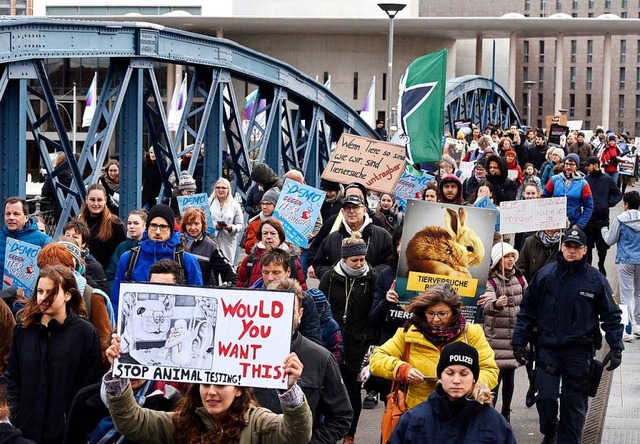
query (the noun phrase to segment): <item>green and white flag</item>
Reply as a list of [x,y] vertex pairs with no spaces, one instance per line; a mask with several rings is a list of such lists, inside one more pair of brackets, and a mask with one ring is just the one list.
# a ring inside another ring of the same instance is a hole
[[401,78],[399,88],[398,113],[398,124],[408,138],[407,149],[407,157],[411,163],[431,162],[439,160],[442,154],[442,137],[444,126],[444,102],[446,83],[447,49],[420,57],[411,63]]

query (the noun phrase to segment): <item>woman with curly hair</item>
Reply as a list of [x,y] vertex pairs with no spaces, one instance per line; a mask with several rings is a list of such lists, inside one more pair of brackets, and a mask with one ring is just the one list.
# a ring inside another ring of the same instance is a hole
[[80,389],[99,380],[102,374],[100,345],[96,331],[86,318],[85,305],[76,284],[76,280],[70,268],[62,265],[42,267],[37,281],[35,294],[27,301],[25,307],[18,314],[18,324],[15,329],[8,365],[5,373],[8,383],[8,397],[12,420],[15,426],[21,429],[25,438],[32,439],[41,444],[62,443],[67,417],[74,397]]
[[430,395],[427,401],[406,412],[401,418],[388,443],[393,444],[407,444],[428,442],[447,444],[456,444],[464,442],[477,442],[501,444],[509,444],[516,443],[512,430],[505,420],[492,406],[492,394],[482,382],[478,382],[480,371],[480,363],[478,350],[462,342],[453,342],[442,349],[437,368],[437,376],[439,380],[434,393]]
[[[279,415],[258,406],[250,388],[225,385],[192,384],[174,412],[169,413],[150,410],[140,407],[134,398],[129,379],[114,378],[109,372],[103,380],[108,399],[109,410],[115,425],[122,435],[137,442],[178,443],[196,444],[203,443],[225,444],[230,443],[247,444],[259,442],[263,444],[296,444],[309,442],[312,435],[312,414],[302,391],[296,383],[302,373],[303,366],[296,354],[291,352],[284,361],[284,368],[289,377],[288,390],[278,395],[284,413]],[[120,337],[114,334],[107,355],[111,361],[120,356]]]
[[87,241],[88,246],[91,253],[102,266],[104,270],[108,269],[112,255],[119,244],[126,239],[123,223],[117,216],[113,215],[107,206],[108,195],[106,189],[101,184],[97,183],[88,186],[85,202],[80,213],[79,219],[85,222],[90,230],[90,235]]

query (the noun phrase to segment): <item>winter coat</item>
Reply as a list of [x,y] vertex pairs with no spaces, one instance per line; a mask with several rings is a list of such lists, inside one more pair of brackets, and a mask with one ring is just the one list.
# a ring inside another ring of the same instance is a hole
[[330,304],[323,292],[316,288],[312,288],[307,290],[306,294],[313,298],[319,316],[322,339],[322,344],[328,351],[332,353],[337,365],[342,364],[344,357],[344,343],[342,333],[339,325],[333,316]]
[[[372,224],[370,219],[365,216],[365,221],[360,230],[363,239],[367,245],[366,261],[372,269],[385,262],[391,250],[391,237],[385,229]],[[337,262],[341,259],[341,248],[343,239],[350,237],[350,233],[347,231],[346,222],[343,222],[336,231],[328,235],[321,243],[315,254],[313,261],[313,265],[316,276],[320,278]]]
[[635,264],[640,264],[640,211],[632,209],[622,212],[612,223],[610,229],[606,227],[602,227],[602,236],[605,242],[610,246],[617,243],[616,263]]
[[[505,277],[499,267],[495,267],[490,270],[486,289],[487,299],[483,307],[484,313],[484,332],[489,344],[494,351],[496,363],[500,369],[516,369],[519,365],[514,357],[511,342],[514,327],[519,310],[526,284],[519,269],[514,268]],[[506,306],[499,308],[495,305],[496,299],[506,294],[508,300]]]
[[23,431],[24,437],[34,440],[41,444],[49,443],[58,444],[62,442],[66,421],[74,396],[81,388],[99,380],[102,372],[99,341],[94,327],[85,319],[70,313],[61,325],[53,318],[46,327],[38,322],[25,329],[20,322],[14,329],[12,349],[6,372],[9,406],[12,413],[12,423]]
[[252,218],[258,214],[262,210],[260,205],[264,192],[264,191],[259,188],[258,185],[253,185],[250,189],[246,200],[244,206],[244,211],[248,214],[249,218]]
[[548,161],[550,162],[546,163],[541,173],[541,183],[545,185],[546,185],[551,178],[554,174],[554,169],[557,164],[552,161]]
[[582,230],[586,226],[592,215],[594,206],[592,193],[589,184],[578,171],[572,179],[568,180],[563,172],[551,177],[543,191],[543,197],[567,197],[567,217],[571,225],[578,225]]
[[487,173],[486,180],[492,184],[494,188],[494,201],[497,207],[502,201],[512,201],[516,199],[518,186],[516,182],[508,178],[508,169],[506,160],[501,157],[494,156],[487,160],[486,165],[487,172],[489,170],[489,164],[497,159],[500,171],[500,175],[492,175]]
[[343,197],[342,192],[337,194],[335,198],[331,200],[325,198],[320,211],[323,221],[326,221],[333,216],[339,213],[342,207],[342,201]]
[[258,237],[258,233],[262,220],[259,214],[255,216],[249,220],[244,234],[245,242],[244,249],[246,254],[250,254],[254,246],[259,242]]
[[592,147],[589,143],[585,142],[581,145],[576,141],[568,148],[568,153],[574,153],[579,155],[580,161],[580,167],[583,168],[585,167],[587,158],[593,155],[593,151]]
[[516,175],[516,180],[512,179],[519,187],[523,182],[523,175],[522,170],[517,160],[513,160],[512,162],[507,162],[508,172],[511,171],[515,171],[515,173],[511,173]]
[[233,270],[231,264],[223,254],[216,243],[205,234],[202,238],[193,243],[188,251],[197,258],[203,278],[204,285],[218,285],[218,276],[220,276],[223,283],[233,283],[237,281],[237,276]]
[[[348,432],[351,422],[353,412],[345,386],[342,381],[340,370],[328,351],[296,332],[291,341],[291,352],[295,352],[304,366],[302,376],[297,382],[305,395],[313,416],[313,436],[309,444],[334,444],[342,438]],[[277,414],[284,412],[277,396],[277,391],[273,389],[254,389],[254,393],[260,405]]]
[[[437,390],[429,396],[428,400],[424,402],[403,414],[388,442],[390,444],[419,444],[423,443],[438,444],[473,444],[477,443],[496,444],[515,444],[516,441],[511,428],[503,416],[489,404],[482,404],[473,399],[464,398],[453,402],[448,399],[440,385]],[[464,403],[459,414],[453,416],[451,406],[455,403]]]
[[529,163],[532,163],[536,169],[536,170],[541,171],[541,168],[546,159],[546,153],[549,147],[545,144],[541,146],[537,146],[534,144],[530,146],[528,151]]
[[326,296],[341,330],[344,342],[344,362],[347,373],[357,373],[360,369],[364,357],[370,345],[377,344],[377,335],[369,319],[369,315],[373,298],[373,293],[377,272],[372,269],[362,277],[352,278],[345,275],[338,263],[320,279],[319,288]]
[[107,179],[106,173],[98,178],[99,183],[105,188],[107,195],[107,199],[106,204],[108,208],[112,214],[117,216],[119,213],[119,203],[115,200],[114,195],[119,194],[118,189],[119,191],[119,185],[117,190],[113,189],[110,185]]
[[142,179],[143,183],[142,188],[142,195],[141,202],[142,206],[150,208],[154,206],[158,203],[157,201],[162,185],[162,176],[157,161],[152,161],[147,159],[143,162]]
[[100,227],[100,223],[102,220],[102,215],[83,219],[87,224],[90,230],[90,236],[86,241],[90,252],[93,256],[102,266],[105,271],[108,267],[112,256],[118,245],[126,239],[124,226],[121,220],[114,216],[111,222],[113,234],[110,238],[103,241],[97,238]]
[[[402,360],[406,343],[410,343],[409,358],[408,364],[422,372],[427,379],[422,383],[409,385],[406,397],[406,402],[409,409],[426,400],[436,387],[437,375],[436,369],[440,358],[441,347],[437,347],[426,338],[415,326],[411,326],[406,332],[403,328],[398,329],[395,335],[388,341],[376,349],[370,358],[370,370],[373,375],[382,377],[393,381],[400,367],[406,362]],[[466,324],[466,331],[453,341],[463,341],[478,350],[480,367],[479,382],[483,382],[490,389],[497,385],[499,371],[494,358],[494,353],[484,335],[482,326],[475,324]]]
[[15,326],[15,319],[9,307],[4,301],[0,301],[0,376],[4,371],[8,361],[11,348],[13,330]]
[[7,238],[11,238],[38,246],[42,247],[52,242],[51,237],[44,233],[39,231],[36,220],[30,216],[22,229],[13,231],[7,229],[6,225],[2,225],[0,232],[0,271],[4,272],[6,242]]
[[556,254],[556,262],[547,265],[536,274],[527,289],[523,298],[514,331],[512,344],[525,346],[528,341],[533,327],[537,326],[537,345],[543,347],[570,347],[581,344],[592,344],[598,341],[601,329],[605,331],[605,338],[611,349],[623,350],[622,334],[624,327],[621,322],[621,310],[613,299],[611,288],[607,280],[601,273],[586,262],[586,254],[580,261],[566,262],[561,251]]
[[244,219],[240,205],[233,199],[222,208],[218,199],[215,197],[211,203],[211,211],[214,222],[222,221],[226,222],[227,226],[231,226],[231,231],[223,230],[217,230],[213,236],[220,249],[229,262],[234,263],[235,259],[238,241],[239,243],[238,235],[242,230],[244,226]]
[[613,145],[606,144],[603,148],[600,157],[600,162],[602,166],[603,171],[608,174],[612,174],[617,172],[618,161],[617,157],[621,155],[621,152],[617,144],[612,146]]
[[102,291],[106,294],[110,294],[110,287],[104,270],[102,266],[89,252],[85,250],[82,255],[85,262],[86,271],[85,272],[85,276],[89,284],[89,285]]
[[[277,415],[264,408],[255,406],[250,407],[246,415],[247,423],[241,434],[237,444],[290,444],[305,443],[310,441],[312,428],[312,418],[308,403],[305,400],[302,404],[294,408],[283,408],[285,415]],[[130,385],[122,396],[108,396],[110,413],[118,430],[125,436],[141,444],[174,443],[174,424],[172,418],[174,412],[161,412],[142,408],[136,403]],[[207,431],[213,424],[213,419],[203,407],[197,407],[196,412]]]
[[609,225],[609,209],[618,204],[622,199],[622,194],[616,183],[612,178],[600,171],[586,175],[585,179],[590,187],[594,203],[594,209],[588,225],[598,229]]
[[384,210],[379,207],[376,211],[376,216],[385,223],[385,228],[391,235],[399,227],[403,224],[403,213],[399,212],[397,208],[393,207],[392,209],[388,210]]
[[[166,242],[161,242],[149,239],[145,231],[139,246],[139,255],[131,273],[131,282],[148,282],[150,267],[156,262],[162,259],[167,259],[174,260],[174,253],[177,247],[182,248],[180,234],[177,230],[170,237]],[[131,250],[124,253],[119,260],[117,268],[111,295],[111,299],[117,314],[120,290],[119,290],[120,284],[125,281],[129,265],[129,259],[131,254]],[[192,285],[203,286],[203,279],[201,270],[196,257],[188,252],[184,252],[184,271],[187,285]]]
[[396,277],[396,269],[387,265],[378,268],[379,273],[376,281],[373,300],[371,310],[369,314],[370,321],[374,328],[380,332],[379,344],[385,343],[388,340],[395,334],[398,328],[402,327],[404,321],[392,319],[387,319],[389,309],[397,305],[387,300],[386,295]]
[[129,238],[120,243],[114,252],[111,259],[109,266],[105,271],[106,276],[110,286],[112,286],[115,276],[119,260],[124,253],[135,247],[139,245],[140,241]]
[[[255,245],[251,254],[245,256],[238,267],[238,273],[235,287],[242,288],[250,288],[262,277],[260,261],[261,257],[266,251],[265,245],[260,242]],[[292,257],[290,266],[291,272],[291,277],[299,282],[303,290],[307,291],[307,286],[301,264],[297,258]],[[286,244],[282,244],[279,248],[289,252],[289,249]]]
[[[47,177],[41,191],[41,196],[48,199],[51,199],[53,206],[53,214],[55,220],[59,220],[62,212],[62,207],[56,195],[55,189],[51,177]],[[59,183],[70,189],[72,181],[72,175],[70,169],[66,168],[65,170],[61,170],[57,177]],[[62,188],[63,197],[66,197],[68,193]]]
[[559,249],[559,244],[560,240],[556,243],[546,248],[536,233],[526,238],[520,252],[519,258],[516,262],[516,266],[522,271],[527,282],[531,282],[538,271],[545,266],[555,261],[555,256]]
[[0,422],[0,444],[38,444],[33,441],[22,437],[22,432],[14,427],[8,422]]

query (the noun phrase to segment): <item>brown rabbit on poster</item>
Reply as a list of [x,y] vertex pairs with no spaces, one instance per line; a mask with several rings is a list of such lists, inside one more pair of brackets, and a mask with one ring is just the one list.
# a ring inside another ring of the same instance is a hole
[[407,245],[406,256],[409,270],[426,273],[459,277],[472,277],[467,268],[478,266],[482,261],[485,253],[484,246],[475,232],[466,225],[466,211],[463,207],[457,211],[447,208],[444,215],[445,222],[444,227],[434,226],[429,226],[416,233]]

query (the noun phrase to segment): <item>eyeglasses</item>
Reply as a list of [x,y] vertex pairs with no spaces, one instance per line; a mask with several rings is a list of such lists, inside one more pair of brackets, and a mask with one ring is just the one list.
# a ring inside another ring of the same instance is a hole
[[426,312],[425,313],[428,319],[435,319],[433,318],[438,317],[440,319],[447,318],[451,313],[451,311],[437,311],[439,312],[432,311],[428,311]]
[[159,224],[151,223],[149,226],[149,231],[156,231],[160,230],[161,232],[165,232],[169,230],[170,228],[170,226],[165,224]]

